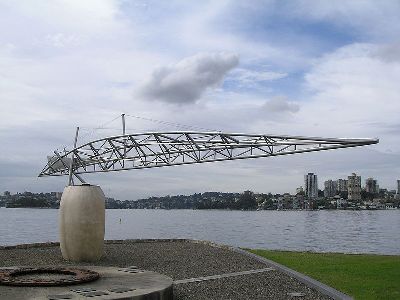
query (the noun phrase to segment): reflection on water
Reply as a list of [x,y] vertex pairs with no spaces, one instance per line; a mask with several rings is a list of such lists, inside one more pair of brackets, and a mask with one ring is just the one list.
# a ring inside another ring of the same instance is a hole
[[[400,210],[380,211],[235,211],[197,210],[106,210],[106,239],[167,238],[187,238],[214,241],[220,243],[244,247],[274,249],[356,253],[367,253],[400,254]],[[58,237],[57,220],[58,210],[50,209],[10,209],[0,208],[0,245],[8,245],[37,242],[57,241]]]

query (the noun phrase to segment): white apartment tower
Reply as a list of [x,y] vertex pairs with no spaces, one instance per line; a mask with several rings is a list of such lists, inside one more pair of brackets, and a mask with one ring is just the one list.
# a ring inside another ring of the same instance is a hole
[[304,188],[305,194],[308,199],[314,199],[318,197],[318,186],[317,175],[313,173],[308,173],[308,174],[304,176]]
[[400,195],[400,180],[397,180],[397,194]]
[[353,201],[357,201],[361,200],[361,176],[357,176],[356,173],[352,173],[352,175],[348,176],[348,200]]

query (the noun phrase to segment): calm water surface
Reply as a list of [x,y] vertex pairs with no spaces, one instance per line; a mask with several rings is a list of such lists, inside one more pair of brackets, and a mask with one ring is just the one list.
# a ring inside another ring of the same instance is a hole
[[[204,210],[106,210],[106,239],[167,238],[187,238],[205,240],[236,246],[255,248],[294,250],[302,250],[326,252],[400,254],[400,210],[374,211],[238,211]],[[58,210],[50,209],[22,209],[0,208],[0,245],[12,245],[26,243],[53,241],[58,241]]]

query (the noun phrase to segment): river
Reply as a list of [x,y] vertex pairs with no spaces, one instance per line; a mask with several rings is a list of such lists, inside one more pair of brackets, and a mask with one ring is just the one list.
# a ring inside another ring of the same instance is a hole
[[[317,211],[236,211],[214,210],[106,210],[106,239],[168,238],[184,238],[206,240],[229,245],[253,248],[352,253],[400,254],[400,210],[358,211],[325,210]],[[27,243],[58,241],[58,226],[57,222],[58,210],[52,209],[24,209],[0,208],[0,245],[11,245]]]

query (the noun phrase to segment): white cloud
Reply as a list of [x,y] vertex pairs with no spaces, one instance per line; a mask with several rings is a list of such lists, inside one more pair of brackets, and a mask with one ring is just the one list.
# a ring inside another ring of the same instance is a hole
[[71,34],[57,33],[55,34],[50,34],[45,37],[46,42],[47,42],[52,46],[59,48],[63,48],[69,46],[75,46],[79,44],[81,39],[79,36]]
[[276,96],[270,100],[265,103],[263,107],[266,112],[273,113],[282,113],[287,112],[294,113],[298,112],[300,108],[298,103],[288,101],[286,97],[282,96]]
[[219,53],[210,53],[206,54],[198,54],[194,56],[186,58],[173,65],[158,68],[152,73],[151,78],[146,81],[140,88],[138,93],[146,99],[153,100],[164,101],[170,103],[177,103],[181,104],[188,103],[193,103],[197,101],[207,89],[218,86],[222,81],[225,75],[238,64],[238,58],[235,54]]
[[383,47],[372,44],[354,44],[339,49],[327,55],[316,61],[314,66],[306,76],[306,85],[310,98],[302,104],[302,109],[297,116],[297,128],[302,128],[305,132],[311,129],[321,134],[338,136],[343,135],[365,137],[380,137],[381,141],[378,147],[381,151],[400,151],[396,135],[385,129],[398,125],[400,106],[399,98],[400,90],[399,80],[400,76],[400,63],[385,60],[375,54]]
[[121,21],[117,20],[119,12],[118,2],[113,0],[89,0],[85,1],[73,0],[56,0],[52,1],[38,0],[34,2],[26,1],[16,1],[4,0],[1,4],[5,9],[11,11],[16,18],[14,20],[19,20],[25,23],[34,21],[38,22],[28,30],[36,30],[46,25],[52,29],[61,30],[69,30],[83,32],[99,33],[103,31],[109,32],[112,29],[121,28]]
[[373,51],[372,56],[377,56],[375,57],[380,58],[389,63],[399,63],[400,61],[400,42],[396,42],[398,43],[385,44],[380,46],[381,47],[377,47],[376,51]]
[[252,86],[274,80],[281,79],[287,76],[287,73],[276,72],[266,71],[260,71],[241,68],[237,68],[231,72],[230,78],[238,82],[238,84],[247,87]]

